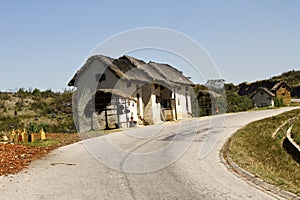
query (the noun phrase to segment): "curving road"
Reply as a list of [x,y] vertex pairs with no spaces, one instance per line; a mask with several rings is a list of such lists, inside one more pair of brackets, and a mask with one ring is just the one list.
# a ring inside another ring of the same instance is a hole
[[[220,160],[219,151],[229,136],[237,130],[252,121],[275,115],[295,108],[282,108],[275,110],[268,110],[225,115],[224,126],[214,147],[204,159],[199,159],[199,153],[207,134],[211,133],[212,122],[210,117],[185,120],[178,122],[133,129],[87,140],[57,149],[42,159],[32,163],[28,169],[17,175],[0,177],[0,199],[73,199],[192,199],[279,199],[248,184],[227,170]],[[158,152],[163,147],[170,147],[173,151]],[[179,151],[187,145],[189,147],[182,156]],[[122,171],[113,169],[101,163],[99,159],[109,165]],[[149,156],[149,152],[159,153],[154,157]],[[180,155],[176,161],[170,164],[169,158],[176,159]],[[126,150],[127,153],[122,154],[120,149]],[[115,149],[108,145],[113,143]],[[136,158],[137,155],[144,156]],[[167,146],[174,143],[174,146]],[[189,143],[192,138],[193,142]]]

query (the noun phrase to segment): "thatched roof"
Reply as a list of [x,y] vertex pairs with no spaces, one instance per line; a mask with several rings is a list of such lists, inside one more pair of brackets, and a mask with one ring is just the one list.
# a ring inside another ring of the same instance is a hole
[[107,68],[106,70],[110,70],[111,71],[119,78],[124,80],[133,81],[137,81],[147,83],[152,80],[150,76],[149,78],[146,74],[139,70],[133,65],[128,61],[120,59],[114,59],[107,56],[99,55],[95,55],[91,57],[87,60],[87,61],[76,73],[70,81],[69,80],[68,86],[75,86],[75,81],[78,75],[84,72],[89,67],[90,67],[91,63],[96,61],[97,60],[105,64]]
[[94,55],[88,59],[86,63],[80,68],[69,82],[67,86],[76,86],[75,83],[77,76],[84,72],[95,60],[97,60],[103,63],[107,66],[107,70],[112,71],[118,78],[123,79],[129,81],[136,81],[144,83],[158,83],[167,86],[173,87],[179,84],[191,85],[194,84],[179,71],[171,66],[167,64],[162,64],[153,62],[145,63],[144,61],[134,58],[130,56],[123,56],[117,59],[114,59],[107,56],[99,55]]
[[285,82],[283,81],[279,81],[281,82],[277,82],[272,88],[271,91],[276,91],[281,85],[285,85],[287,89],[288,88],[290,90],[292,90],[292,87]]
[[149,65],[152,67],[159,73],[167,80],[170,82],[177,84],[182,84],[191,85],[193,84],[188,78],[184,76],[182,72],[171,66],[167,64],[163,64],[154,62],[149,62]]
[[275,94],[273,93],[268,89],[264,87],[259,87],[255,92],[250,95],[250,97],[252,97],[257,93],[260,91],[262,91],[268,94],[269,96],[274,97],[275,97]]
[[171,86],[171,87],[175,85],[171,83],[166,79],[166,78],[151,66],[150,64],[146,63],[143,61],[130,56],[124,55],[126,56],[124,56],[118,59],[127,59],[141,71],[146,74],[151,78],[153,82],[158,83],[162,85]]
[[91,56],[87,61],[75,74],[70,81],[69,80],[68,86],[75,86],[75,81],[78,75],[79,75],[85,71],[89,67],[91,63],[95,61],[96,59],[100,60],[107,65],[110,65],[112,62],[113,60],[114,59],[107,56],[99,55],[93,55],[95,56]]

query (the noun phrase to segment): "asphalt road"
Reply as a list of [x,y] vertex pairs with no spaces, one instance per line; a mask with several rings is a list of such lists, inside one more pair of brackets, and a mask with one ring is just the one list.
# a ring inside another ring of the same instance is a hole
[[291,102],[299,103],[300,101],[300,99],[291,99]]
[[[5,176],[0,177],[0,199],[52,199],[140,199],[240,199],[276,199],[275,197],[248,184],[227,170],[220,160],[219,152],[228,137],[237,130],[252,121],[281,113],[292,108],[284,108],[280,109],[230,114],[214,118],[220,120],[225,119],[223,128],[209,116],[199,119],[190,119],[175,123],[169,123],[141,128],[136,128],[84,141],[57,149],[45,157],[32,163],[28,169],[17,175]],[[203,144],[212,144],[217,137],[217,142],[208,155],[204,157],[203,150],[211,149]],[[205,141],[209,134],[214,136]],[[218,124],[215,128],[213,124]]]

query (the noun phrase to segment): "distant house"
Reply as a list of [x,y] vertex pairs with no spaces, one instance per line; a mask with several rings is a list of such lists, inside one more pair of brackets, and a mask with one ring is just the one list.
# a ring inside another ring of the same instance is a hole
[[[78,88],[77,82],[83,82],[87,79],[96,80],[96,89],[94,105],[94,109],[95,113],[85,114],[86,119],[78,123],[88,123],[92,124],[89,129],[105,129],[134,126],[137,124],[154,124],[161,123],[168,120],[177,120],[183,118],[191,113],[191,109],[190,88],[193,83],[179,71],[168,64],[164,64],[153,62],[146,63],[143,61],[126,55],[116,59],[101,55],[96,55],[89,58],[85,64],[77,72],[71,80],[68,85],[73,86]],[[85,112],[84,110],[94,110],[86,107],[78,111],[81,117]],[[81,131],[86,131],[88,126],[82,125]]]
[[[260,92],[267,93],[267,97],[268,96],[274,100],[275,100],[275,98],[279,100],[281,99],[284,105],[290,105],[291,101],[291,97],[292,87],[287,84],[286,82],[282,81],[278,82],[262,81],[256,81],[258,82],[250,83],[244,83],[240,84],[240,88],[238,92],[239,95],[247,95],[251,97],[255,106],[258,107],[265,107],[261,105],[269,106],[271,105],[269,100],[259,96],[258,92]],[[265,91],[262,91],[262,87],[263,89]],[[256,99],[258,100],[253,100]]]
[[260,87],[251,95],[250,96],[252,100],[255,107],[263,107],[274,106],[274,100],[275,94],[271,92],[271,91],[266,88],[262,87]]
[[283,103],[286,105],[290,105],[291,101],[291,93],[292,89],[291,86],[290,86],[286,83],[282,81],[277,83],[272,87],[271,91],[275,94],[276,98],[281,99],[282,99]]

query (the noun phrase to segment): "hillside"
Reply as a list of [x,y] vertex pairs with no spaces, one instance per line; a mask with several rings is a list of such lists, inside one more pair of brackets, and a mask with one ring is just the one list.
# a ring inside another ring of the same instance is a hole
[[287,82],[290,86],[295,87],[299,87],[300,85],[300,70],[298,71],[293,70],[291,71],[285,72],[280,75],[276,76],[273,77],[268,80],[276,82],[280,81],[284,81]]
[[261,80],[251,83],[244,82],[238,85],[239,91],[239,95],[248,95],[252,93],[259,87],[263,87],[270,88],[278,82],[281,81],[283,81],[287,83],[293,88],[292,93],[292,97],[299,98],[300,96],[300,70],[297,71],[293,70],[291,71],[285,72],[280,75],[272,77],[269,79]]
[[11,131],[13,129],[21,129],[25,128],[30,131],[35,132],[43,127],[47,132],[56,133],[72,133],[77,132],[73,121],[72,110],[72,91],[65,91],[61,93],[52,92],[51,90],[41,91],[37,89],[31,91],[23,89],[20,89],[16,92],[0,92],[0,131],[3,133]]

